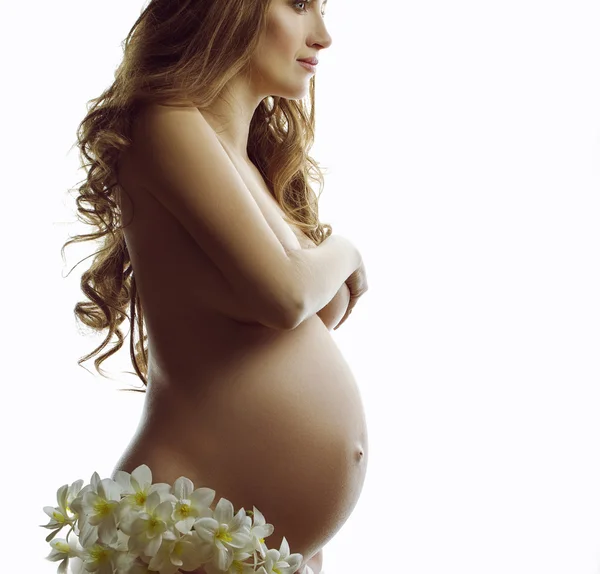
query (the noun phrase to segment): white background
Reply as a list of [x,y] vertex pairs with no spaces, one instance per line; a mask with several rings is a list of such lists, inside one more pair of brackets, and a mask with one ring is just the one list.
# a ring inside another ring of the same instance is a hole
[[[317,133],[312,155],[328,168],[320,218],[360,247],[371,286],[349,321],[333,336],[354,371],[362,393],[369,428],[369,466],[363,492],[353,514],[324,551],[325,573],[494,574],[595,574],[600,572],[600,418],[599,414],[600,275],[600,111],[600,3],[590,0],[481,2],[472,0],[410,2],[330,0],[326,15],[334,45],[323,53],[317,76]],[[142,9],[142,2],[129,0],[30,2],[2,1],[2,58],[2,279],[4,332],[2,420],[3,572],[54,573],[57,565],[47,561],[44,505],[55,505],[56,490],[62,484],[109,473],[136,427],[143,396],[114,390],[137,384],[125,345],[118,360],[104,363],[115,382],[90,374],[75,362],[103,339],[80,334],[72,311],[82,298],[78,282],[89,261],[66,273],[92,250],[89,242],[67,248],[65,264],[59,250],[68,237],[84,230],[75,220],[73,199],[66,191],[85,177],[74,144],[76,127],[86,113],[86,103],[109,86],[122,54],[121,43]]]

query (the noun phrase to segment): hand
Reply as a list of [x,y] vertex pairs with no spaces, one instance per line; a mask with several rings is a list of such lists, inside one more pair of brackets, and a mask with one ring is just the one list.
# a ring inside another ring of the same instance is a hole
[[345,314],[341,321],[333,330],[336,330],[344,323],[351,313],[359,298],[368,290],[368,286],[366,272],[364,262],[361,261],[361,263],[357,269],[351,274],[345,282],[349,289],[350,293],[350,300]]

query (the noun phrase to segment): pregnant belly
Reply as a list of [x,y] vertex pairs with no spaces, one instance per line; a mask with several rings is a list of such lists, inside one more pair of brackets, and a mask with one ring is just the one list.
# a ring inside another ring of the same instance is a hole
[[[206,486],[216,491],[215,505],[221,496],[231,501],[236,509],[257,507],[276,530],[266,541],[268,548],[278,548],[284,535],[293,552],[300,552],[307,559],[325,545],[349,517],[359,497],[365,478],[368,455],[368,438],[360,393],[349,367],[320,319],[314,315],[292,331],[270,331],[270,335],[255,344],[232,353],[228,366],[210,374],[211,382],[169,392],[153,398],[153,405],[162,404],[163,421],[154,420],[155,433],[149,429],[139,435],[153,436],[145,450],[147,464],[159,471],[153,481],[172,482],[181,475],[191,478],[196,488]],[[124,457],[119,468],[130,471],[145,457],[133,455],[128,459]]]

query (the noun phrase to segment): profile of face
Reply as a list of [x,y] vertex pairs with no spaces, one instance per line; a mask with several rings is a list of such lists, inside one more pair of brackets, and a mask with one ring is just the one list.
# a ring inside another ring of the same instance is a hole
[[318,57],[321,50],[330,46],[332,41],[325,24],[324,17],[327,0],[309,0],[305,1],[283,0],[271,0],[267,18],[267,24],[260,38],[258,46],[252,58],[252,81],[257,91],[266,96],[278,96],[288,99],[302,99],[307,93],[310,79],[314,73],[299,63],[298,59]]

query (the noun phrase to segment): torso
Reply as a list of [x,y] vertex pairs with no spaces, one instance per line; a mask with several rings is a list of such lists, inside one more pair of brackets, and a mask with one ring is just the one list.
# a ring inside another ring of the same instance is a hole
[[[231,501],[236,509],[257,507],[276,530],[266,541],[269,548],[278,548],[284,535],[293,551],[311,557],[341,528],[356,504],[365,478],[368,454],[367,428],[359,390],[351,371],[329,332],[342,318],[348,303],[348,290],[345,284],[326,308],[291,331],[269,329],[261,325],[240,323],[219,312],[202,298],[203,290],[226,289],[221,274],[177,221],[139,183],[135,168],[122,156],[118,178],[133,203],[134,213],[127,198],[120,200],[124,222],[131,222],[124,231],[144,314],[149,348],[148,383],[143,415],[138,430],[113,470],[132,471],[138,464],[149,464],[155,481],[172,483],[181,475],[191,478],[195,488],[206,486],[216,491],[215,506],[221,496]],[[298,229],[289,225],[257,169],[227,152],[277,237],[285,248],[314,248],[314,243]]]

